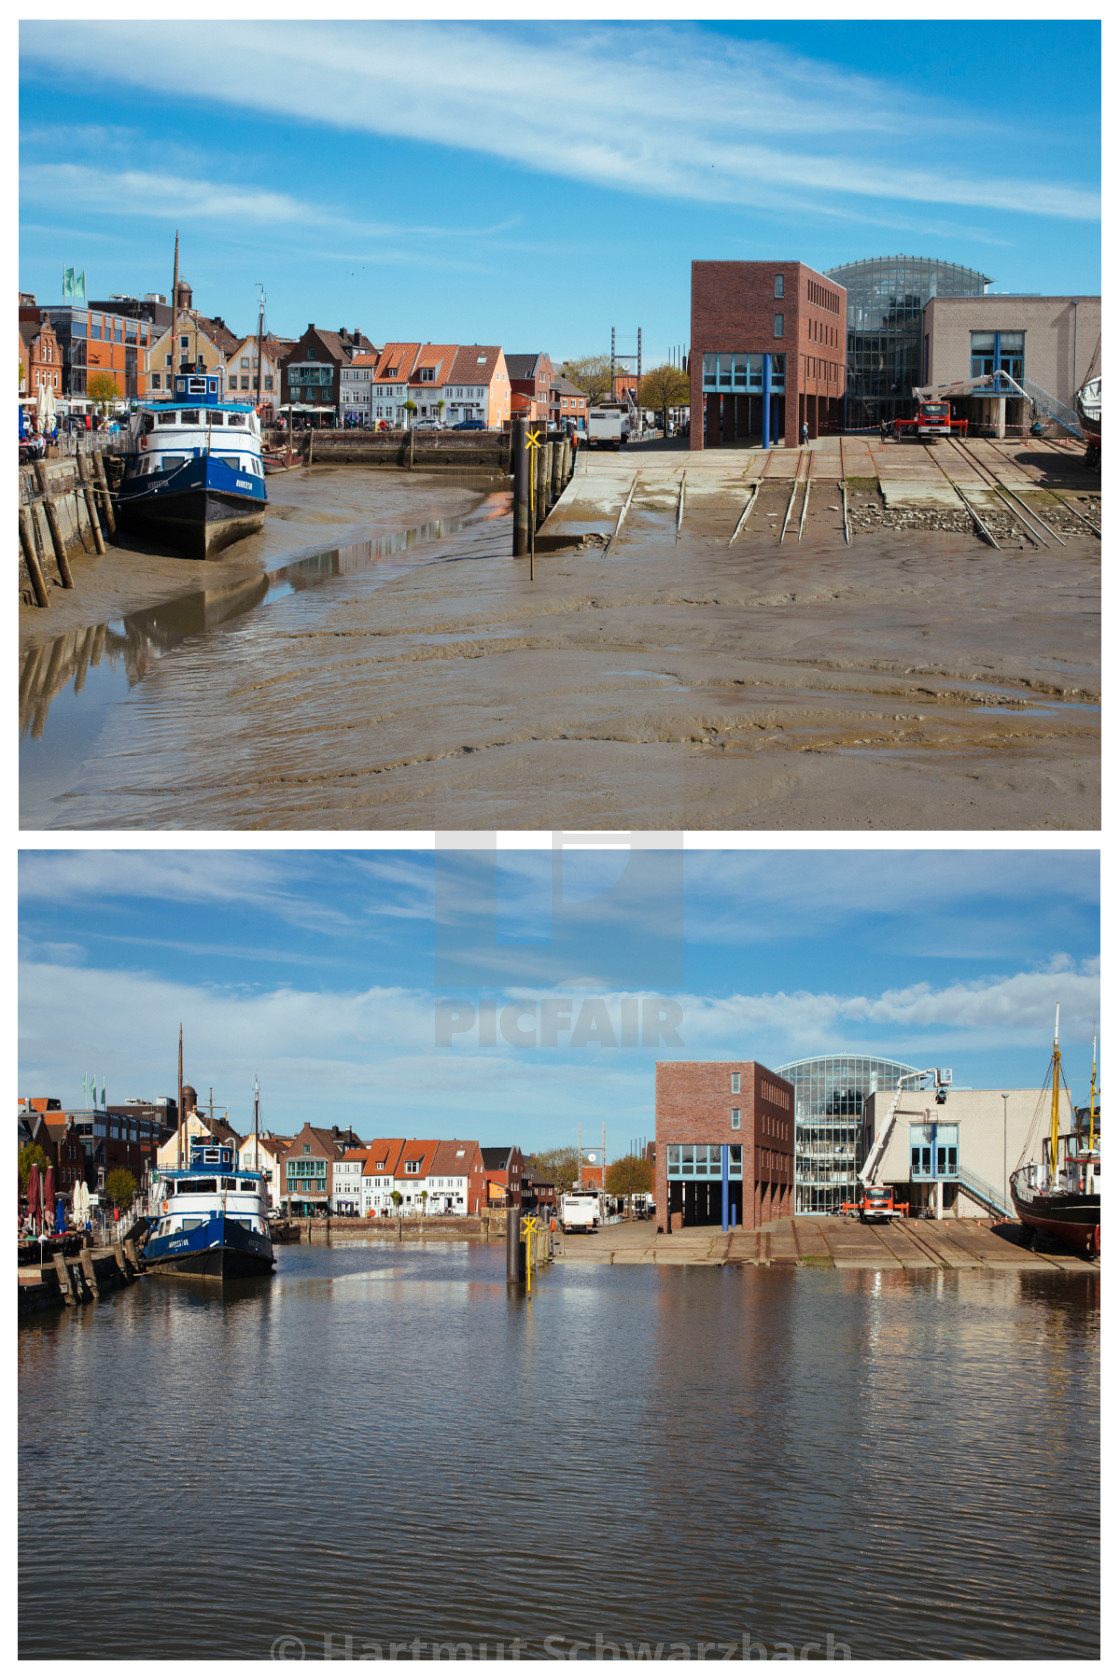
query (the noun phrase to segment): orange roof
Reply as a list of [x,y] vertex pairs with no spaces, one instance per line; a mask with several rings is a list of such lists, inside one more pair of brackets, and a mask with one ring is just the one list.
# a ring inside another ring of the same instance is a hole
[[445,345],[425,344],[420,348],[413,371],[411,383],[418,383],[418,371],[422,368],[435,367],[435,381],[424,382],[439,385],[447,383],[451,377],[451,369],[456,360],[457,345]]
[[[401,1181],[408,1182],[427,1177],[430,1173],[432,1160],[439,1147],[439,1140],[407,1140],[402,1151],[399,1165],[394,1177]],[[418,1164],[419,1171],[407,1174],[403,1171],[406,1162],[414,1162]]]
[[380,381],[395,379],[407,382],[421,347],[419,343],[394,343],[386,345],[377,364],[376,379]]
[[351,1148],[345,1151],[341,1158],[346,1161],[359,1160],[365,1161],[367,1154],[365,1146],[358,1148]]
[[404,1138],[382,1138],[373,1140],[366,1152],[366,1159],[363,1174],[370,1176],[379,1173],[392,1173],[406,1144]]
[[380,359],[379,355],[375,353],[360,353],[353,356],[348,364],[344,365],[353,366],[363,366],[376,367]]

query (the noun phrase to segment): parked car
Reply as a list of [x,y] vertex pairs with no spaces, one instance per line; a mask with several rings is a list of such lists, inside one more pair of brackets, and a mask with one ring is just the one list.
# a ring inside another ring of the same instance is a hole
[[437,419],[424,418],[413,421],[413,430],[428,429],[442,429],[442,423]]
[[487,429],[485,422],[475,417],[469,417],[453,425],[451,429],[467,431],[468,430],[482,430]]

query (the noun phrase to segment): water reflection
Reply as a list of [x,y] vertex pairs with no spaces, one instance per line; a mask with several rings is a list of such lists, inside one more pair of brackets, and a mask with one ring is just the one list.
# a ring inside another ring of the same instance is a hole
[[[116,694],[140,684],[164,655],[191,638],[210,635],[237,622],[259,607],[354,573],[453,534],[477,519],[497,517],[508,510],[508,495],[492,493],[475,514],[431,521],[411,528],[304,556],[253,578],[202,590],[91,628],[71,632],[29,650],[21,666],[19,689],[20,739],[42,740],[52,703],[66,690],[82,695],[90,669],[104,666],[117,676]],[[97,698],[104,704],[107,690],[101,685]],[[384,576],[400,575],[392,568]]]
[[[327,1632],[340,1641],[470,1641],[523,1639],[528,1656],[554,1655],[573,1641],[729,1643],[843,1642],[857,1659],[1093,1657],[1097,1650],[1096,1520],[1098,1328],[1096,1277],[972,1272],[924,1274],[643,1267],[558,1267],[542,1276],[531,1303],[506,1293],[502,1245],[441,1241],[424,1249],[379,1240],[281,1250],[277,1278],[213,1290],[165,1277],[20,1330],[21,1657],[157,1659],[265,1658],[276,1636],[288,1633],[320,1657]],[[74,1522],[76,1492],[90,1511],[114,1513],[113,1532],[144,1538],[115,1559],[103,1522]],[[1062,1551],[1060,1592],[1040,1593],[1058,1545]],[[237,1592],[198,1595],[208,1579],[236,1580]],[[78,1485],[68,1442],[85,1442]],[[66,1556],[67,1593],[57,1592],[57,1558]]]

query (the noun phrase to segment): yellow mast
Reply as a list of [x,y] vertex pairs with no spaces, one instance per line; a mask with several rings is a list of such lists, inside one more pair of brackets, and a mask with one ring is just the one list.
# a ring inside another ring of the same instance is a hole
[[1089,1148],[1091,1152],[1094,1147],[1095,1137],[1096,1062],[1096,1035],[1094,1031],[1089,1116]]
[[1056,1177],[1058,1160],[1059,1112],[1060,1059],[1058,1024],[1060,1005],[1056,1005],[1055,1032],[1052,1060],[1052,1096],[1049,1170],[1051,1181]]

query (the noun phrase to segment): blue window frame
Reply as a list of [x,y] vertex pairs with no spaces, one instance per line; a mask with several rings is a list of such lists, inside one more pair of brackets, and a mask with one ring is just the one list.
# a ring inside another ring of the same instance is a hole
[[[703,391],[746,394],[753,393],[761,394],[763,387],[763,353],[729,352],[705,352],[702,359],[703,369]],[[775,392],[784,392],[785,358],[783,354],[771,354],[771,389]]]
[[[722,1146],[718,1144],[667,1145],[667,1173],[672,1180],[679,1178],[717,1180],[722,1179]],[[742,1178],[742,1144],[729,1144],[729,1178]]]
[[958,1175],[959,1125],[931,1123],[910,1125],[910,1179],[956,1179]]

